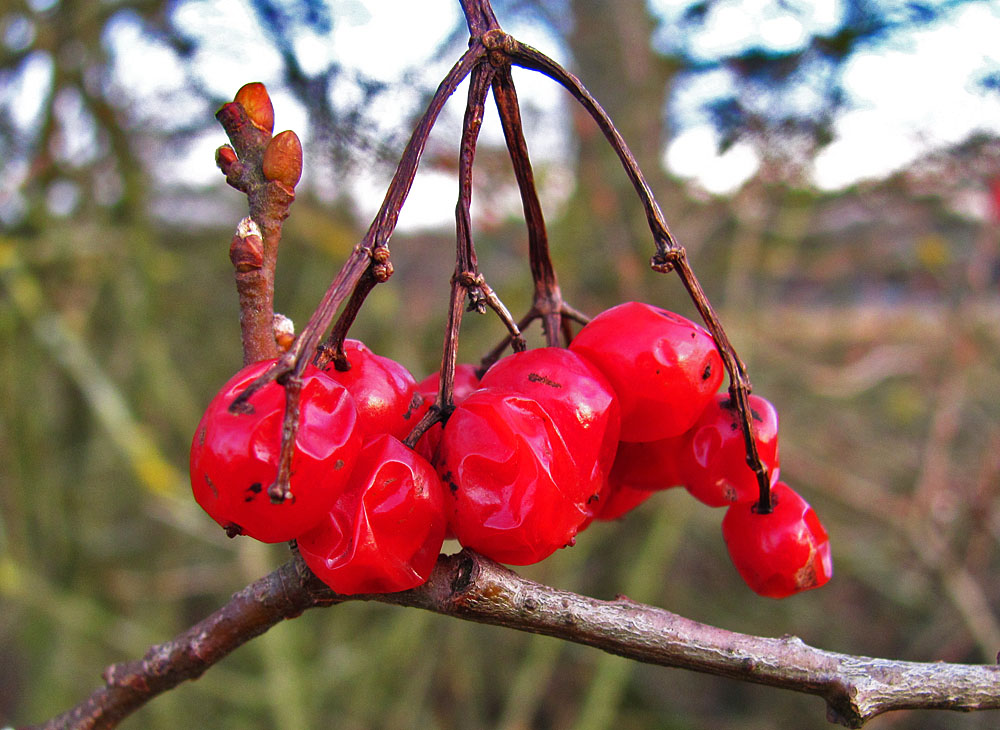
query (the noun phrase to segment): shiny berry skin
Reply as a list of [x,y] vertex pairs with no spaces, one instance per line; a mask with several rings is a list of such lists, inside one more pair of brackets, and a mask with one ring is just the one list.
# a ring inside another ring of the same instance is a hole
[[[728,394],[718,394],[684,438],[686,444],[680,451],[679,469],[686,488],[698,500],[712,507],[719,507],[738,502],[755,501],[759,496],[759,488],[755,474],[746,463],[746,447],[736,407]],[[763,398],[751,394],[749,401],[758,453],[769,474],[771,485],[778,481],[780,463],[778,449],[778,414],[773,405]]]
[[[455,369],[453,389],[453,400],[456,405],[460,403],[475,390],[480,387],[480,381],[476,373],[477,369],[473,364],[461,363],[456,365]],[[440,384],[440,372],[435,372],[417,383],[417,389],[429,403],[433,403],[437,397]]]
[[451,529],[461,544],[499,562],[522,565],[538,562],[559,548],[572,544],[581,524],[591,516],[592,485],[580,477],[573,444],[565,439],[560,426],[536,400],[501,389],[485,388],[473,392],[452,414],[445,427],[435,463],[446,490],[446,507]]
[[495,363],[483,376],[481,385],[523,395],[538,402],[556,423],[576,462],[582,490],[589,490],[595,502],[605,488],[618,443],[620,428],[620,418],[617,398],[609,383],[597,368],[575,353],[560,347],[545,347],[511,354]]
[[389,358],[377,355],[359,340],[345,339],[344,350],[351,367],[345,371],[339,371],[331,362],[323,369],[326,374],[344,386],[354,399],[358,410],[358,428],[364,437],[385,433],[404,439],[420,417],[415,415],[424,401],[418,394],[415,379],[405,367]]
[[651,497],[655,493],[649,490],[636,488],[629,485],[620,483],[616,484],[612,481],[605,493],[603,493],[594,514],[595,519],[603,521],[611,521],[619,519]]
[[766,514],[756,514],[753,502],[736,503],[729,507],[722,523],[722,531],[731,560],[749,587],[762,596],[780,598],[824,585],[831,578],[833,571],[829,539],[826,531],[813,510],[804,499],[782,482],[777,482],[772,489],[773,512]]
[[[456,364],[453,388],[453,405],[460,405],[471,393],[480,387],[480,382],[476,372],[476,366],[469,364]],[[414,425],[420,420],[437,398],[440,382],[440,372],[436,372],[421,380],[417,385],[417,391],[424,397],[424,402],[414,415],[413,421]],[[440,442],[443,426],[439,421],[429,428],[416,444],[416,451],[429,460],[433,460]]]
[[227,409],[236,397],[275,361],[269,360],[247,366],[226,383],[210,403],[194,434],[190,458],[190,474],[195,499],[210,516],[232,534],[243,534],[271,543],[294,539],[317,524],[347,482],[361,446],[361,439],[356,430],[357,410],[346,389],[311,366],[304,369],[301,395],[299,427],[295,442],[290,483],[291,498],[275,505],[266,492],[277,476],[285,402],[285,388],[273,381],[249,398],[250,413],[232,413]]
[[434,469],[427,461],[390,435],[381,434],[365,441],[350,480],[318,526],[298,538],[298,549],[310,569],[333,590],[342,594],[381,593],[401,591],[423,584],[429,578],[445,536],[444,498],[442,485]]
[[653,441],[679,435],[691,426],[719,387],[723,377],[723,364],[711,336],[704,328],[677,314],[644,303],[626,302],[603,312],[582,328],[570,345],[570,349],[596,365],[608,379],[619,398],[621,410],[621,440],[631,442]]
[[648,491],[657,491],[683,485],[679,469],[680,452],[685,443],[685,435],[648,442],[619,442],[617,451],[609,478],[612,486],[625,485],[631,488]]

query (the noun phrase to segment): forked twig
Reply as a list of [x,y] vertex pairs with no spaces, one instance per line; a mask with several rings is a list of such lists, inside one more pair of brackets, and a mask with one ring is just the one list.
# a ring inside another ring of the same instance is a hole
[[759,490],[758,513],[771,512],[770,477],[758,454],[748,397],[752,387],[744,364],[736,352],[688,261],[685,249],[674,238],[644,176],[628,146],[604,109],[576,77],[546,55],[500,31],[490,31],[482,39],[491,52],[503,51],[514,64],[538,71],[558,82],[584,107],[595,121],[618,156],[643,206],[656,249],[650,267],[661,273],[676,271],[715,342],[730,379],[730,393],[737,407],[747,452],[747,464],[756,474]]
[[332,322],[339,308],[357,285],[362,276],[371,264],[385,264],[388,260],[388,241],[396,225],[403,204],[411,187],[430,132],[445,103],[461,82],[484,57],[487,51],[481,42],[473,41],[439,86],[408,141],[379,211],[361,242],[355,246],[347,261],[328,288],[310,319],[288,351],[244,390],[231,406],[232,410],[241,410],[253,393],[268,383],[279,379],[286,386],[286,408],[282,431],[282,445],[277,477],[268,491],[273,500],[283,500],[291,497],[288,485],[294,442],[298,427],[298,398],[302,372],[315,353],[320,339]]

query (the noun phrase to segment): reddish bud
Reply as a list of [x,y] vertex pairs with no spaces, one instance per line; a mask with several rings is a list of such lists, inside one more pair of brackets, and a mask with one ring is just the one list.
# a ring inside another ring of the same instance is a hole
[[237,154],[231,146],[227,145],[223,145],[216,150],[216,162],[219,167],[225,169],[238,161]]
[[263,243],[259,228],[251,218],[247,217],[242,220],[238,226],[231,243],[230,252],[230,259],[238,272],[246,272],[261,268],[263,264]]
[[299,139],[293,131],[287,130],[275,136],[270,142],[265,150],[262,163],[264,176],[269,180],[279,182],[290,188],[294,188],[301,176],[303,164],[303,150]]
[[255,126],[268,134],[273,133],[274,123],[274,113],[272,104],[264,84],[257,82],[247,84],[240,88],[233,100],[243,106],[248,118]]

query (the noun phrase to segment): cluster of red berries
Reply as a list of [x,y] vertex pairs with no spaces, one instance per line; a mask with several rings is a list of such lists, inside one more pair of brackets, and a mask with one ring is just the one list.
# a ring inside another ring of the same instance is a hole
[[294,539],[308,566],[335,591],[347,594],[405,590],[427,580],[446,535],[498,562],[521,565],[538,562],[575,539],[594,519],[616,519],[659,489],[682,485],[705,504],[730,507],[721,526],[731,557],[747,584],[761,595],[780,597],[825,584],[832,572],[828,537],[810,506],[778,480],[777,415],[771,403],[751,396],[758,452],[772,479],[772,513],[756,514],[757,478],[748,465],[738,416],[728,397],[717,393],[725,372],[710,333],[682,316],[634,301],[606,310],[583,328],[568,348],[541,348],[513,354],[494,364],[479,380],[472,366],[458,365],[453,394],[455,407],[444,426],[434,425],[411,450],[401,442],[432,404],[438,391],[438,374],[418,383],[404,367],[349,339],[345,344],[349,370],[307,368],[303,377],[299,428],[292,459],[289,500],[273,500],[267,490],[276,477],[285,391],[274,382],[251,396],[244,412],[230,412],[229,405],[271,362],[257,363],[238,373],[213,400],[196,431],[191,456],[192,485],[198,503],[231,534],[246,534],[268,543]]

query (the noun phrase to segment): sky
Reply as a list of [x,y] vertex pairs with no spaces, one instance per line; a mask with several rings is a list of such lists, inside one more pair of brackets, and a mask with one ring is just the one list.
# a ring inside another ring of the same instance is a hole
[[[972,79],[1000,66],[1000,2],[979,2],[966,5],[935,25],[892,37],[876,49],[855,53],[843,71],[849,106],[835,123],[833,141],[816,157],[811,180],[821,189],[836,190],[863,180],[887,176],[932,149],[958,142],[979,128],[1000,134],[1000,94],[974,88]],[[403,72],[427,61],[459,18],[457,0],[329,0],[335,21],[331,38],[304,31],[297,35],[296,49],[308,72],[337,59],[346,69],[395,85]],[[263,37],[245,0],[182,0],[174,6],[177,26],[202,41],[193,63],[200,84],[223,99],[250,79],[270,85],[276,111],[276,129],[306,130],[306,112],[277,84],[278,55]],[[703,27],[688,40],[690,49],[706,58],[763,43],[779,51],[800,48],[810,32],[832,28],[841,10],[840,0],[721,0],[713,5]],[[699,108],[705,99],[726,89],[725,74],[705,74],[679,88],[673,101],[674,137],[664,150],[663,164],[674,174],[688,179],[709,193],[723,195],[736,191],[759,168],[756,150],[740,142],[719,154],[717,134]],[[106,32],[105,42],[116,58],[115,81],[139,107],[170,97],[183,115],[185,75],[172,52],[144,35],[138,19],[121,13]],[[529,132],[528,143],[537,162],[566,165],[571,154],[566,94],[541,75],[522,72],[515,76],[521,101],[543,111]],[[432,226],[452,219],[455,184],[448,174],[431,173],[420,176],[399,224],[402,229]],[[214,129],[193,140],[187,151],[160,168],[167,181],[187,181],[197,184],[218,181],[213,156],[222,134]],[[0,88],[0,102],[13,100],[25,124],[30,123],[35,98],[51,75],[51,62],[33,58],[16,88]],[[506,30],[564,63],[571,62],[559,39],[539,24],[503,23]],[[375,212],[388,181],[373,172],[354,182],[362,214]],[[569,194],[569,176],[554,174],[541,192],[544,203],[556,204]],[[670,19],[691,3],[684,0],[649,0],[652,13],[662,19]],[[387,95],[371,116],[395,120],[407,97]],[[427,89],[437,85],[451,59],[425,67],[418,79]],[[450,103],[440,124],[445,135],[459,128],[463,103]],[[489,107],[482,140],[501,142],[496,113]],[[0,40],[11,46],[25,30],[9,24]],[[348,82],[335,89],[334,98],[350,99],[358,91]],[[30,0],[39,9],[55,0]],[[62,105],[72,116],[72,98]],[[786,12],[790,2],[799,12]]]

